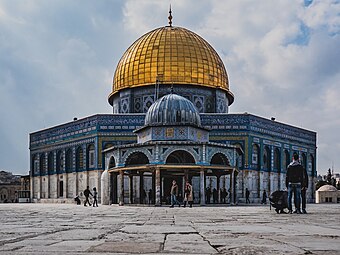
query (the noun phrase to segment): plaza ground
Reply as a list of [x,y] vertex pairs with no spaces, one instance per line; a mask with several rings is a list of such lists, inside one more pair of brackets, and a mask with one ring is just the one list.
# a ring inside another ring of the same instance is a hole
[[267,206],[252,205],[228,206],[210,206],[187,208],[120,206],[114,205],[110,206],[88,207],[66,204],[0,204],[0,217],[1,221],[0,238],[0,254],[16,255],[29,254],[101,254],[241,254],[340,254],[340,204],[308,204],[308,214],[299,215],[277,214]]

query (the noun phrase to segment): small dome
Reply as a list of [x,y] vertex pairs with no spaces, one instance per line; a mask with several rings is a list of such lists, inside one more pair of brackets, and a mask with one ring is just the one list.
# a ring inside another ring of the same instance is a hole
[[332,191],[338,191],[337,188],[333,187],[335,186],[329,185],[324,185],[320,187],[317,191],[329,191],[327,192]]
[[188,125],[201,126],[201,122],[198,110],[196,108],[191,101],[183,97],[176,94],[168,94],[159,99],[153,104],[150,107],[146,114],[145,121],[145,126],[175,125]]

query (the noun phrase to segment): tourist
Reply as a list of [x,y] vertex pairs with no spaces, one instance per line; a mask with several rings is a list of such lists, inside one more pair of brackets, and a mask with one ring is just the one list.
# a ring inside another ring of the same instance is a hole
[[193,194],[192,185],[188,182],[190,181],[186,181],[185,190],[184,189],[185,194],[184,201],[184,207],[186,207],[186,203],[188,202],[190,208],[192,207],[193,201]]
[[206,203],[209,204],[210,204],[211,194],[211,189],[212,188],[208,187],[206,189],[206,195],[205,193],[206,197]]
[[148,194],[148,201],[149,205],[152,204],[153,204],[153,193],[152,189],[149,189]]
[[218,203],[218,193],[216,188],[214,188],[213,191],[213,201],[214,205],[216,203]]
[[77,205],[81,205],[81,201],[78,195],[74,198],[74,199],[77,204]]
[[178,193],[178,186],[175,180],[173,180],[172,183],[171,192],[170,190],[171,200],[171,206],[169,207],[173,208],[175,204],[178,204],[180,208],[180,203],[177,199]]
[[250,198],[249,200],[250,194],[250,190],[249,192],[248,188],[246,188],[246,193],[245,191],[246,199],[246,203],[250,203]]
[[94,206],[98,207],[98,203],[97,198],[98,192],[96,191],[96,187],[94,187],[93,190],[93,199],[94,199],[93,203],[93,207],[96,207]]
[[263,192],[261,204],[267,204],[267,194],[265,189]]
[[221,203],[226,203],[226,200],[228,193],[225,187],[222,189],[221,187]]
[[288,205],[289,213],[293,213],[292,208],[292,195],[294,192],[294,203],[296,208],[295,209],[294,213],[302,214],[301,213],[300,207],[301,191],[301,186],[304,179],[304,170],[302,166],[299,162],[299,158],[298,154],[294,153],[293,157],[293,161],[288,165],[286,176],[286,186],[288,190]]
[[84,190],[83,195],[84,193],[85,199],[84,206],[88,206],[86,204],[88,203],[90,207],[91,205],[89,199],[89,195],[93,196],[90,190],[89,191],[89,186],[86,186],[88,187]]

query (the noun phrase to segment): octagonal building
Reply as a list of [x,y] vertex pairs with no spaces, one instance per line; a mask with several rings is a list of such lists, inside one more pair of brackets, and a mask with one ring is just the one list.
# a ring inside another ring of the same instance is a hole
[[294,153],[298,153],[303,166],[307,169],[309,178],[308,201],[314,202],[316,170],[316,132],[246,113],[230,113],[229,109],[234,101],[234,96],[231,91],[227,71],[219,55],[207,41],[195,33],[185,28],[172,26],[171,19],[169,25],[155,29],[141,36],[123,53],[113,76],[112,90],[107,99],[113,110],[113,114],[97,114],[70,122],[34,132],[30,134],[31,196],[33,202],[44,202],[73,203],[75,195],[83,199],[83,192],[87,186],[97,188],[100,201],[104,204],[137,204],[164,205],[169,203],[168,195],[171,181],[176,180],[179,185],[179,193],[183,196],[185,180],[189,180],[193,184],[194,204],[220,203],[233,204],[245,203],[245,189],[250,190],[250,199],[252,203],[260,203],[264,189],[268,194],[276,190],[284,189],[286,169]]

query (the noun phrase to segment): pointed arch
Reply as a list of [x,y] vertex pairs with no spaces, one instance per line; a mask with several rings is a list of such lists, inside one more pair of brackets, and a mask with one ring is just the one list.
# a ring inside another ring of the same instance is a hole
[[68,148],[70,149],[67,149],[65,159],[65,169],[66,173],[71,173],[72,171],[72,149]]
[[76,171],[78,172],[83,170],[84,166],[84,155],[83,150],[81,146],[79,146],[76,150]]
[[210,164],[213,165],[217,165],[230,166],[230,163],[226,155],[225,155],[221,153],[216,153],[216,155],[215,153],[211,159]]
[[53,152],[49,152],[48,155],[48,165],[47,163],[48,167],[47,166],[48,170],[48,174],[50,174],[48,175],[53,174],[54,170],[54,154]]

